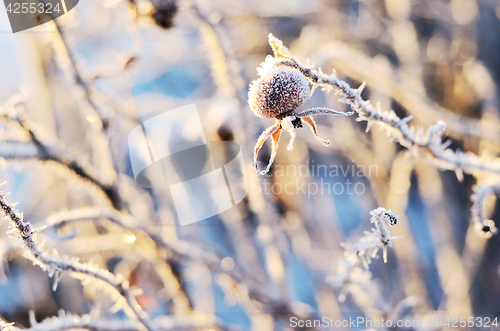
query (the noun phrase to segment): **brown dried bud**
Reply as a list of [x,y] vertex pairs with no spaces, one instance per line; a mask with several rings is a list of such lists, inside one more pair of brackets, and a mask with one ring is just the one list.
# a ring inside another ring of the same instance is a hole
[[154,9],[151,15],[156,24],[161,27],[165,29],[171,28],[174,23],[174,19],[178,11],[178,7],[176,1],[177,0],[153,0],[152,2]]
[[233,131],[229,127],[225,125],[221,125],[217,131],[217,135],[218,135],[221,141],[234,141],[234,136]]
[[279,67],[268,70],[262,70],[260,78],[252,82],[248,95],[249,106],[256,116],[266,118],[276,118],[281,119],[284,114],[289,114],[297,109],[306,102],[310,94],[310,90],[308,82],[304,76],[296,70],[284,67]]

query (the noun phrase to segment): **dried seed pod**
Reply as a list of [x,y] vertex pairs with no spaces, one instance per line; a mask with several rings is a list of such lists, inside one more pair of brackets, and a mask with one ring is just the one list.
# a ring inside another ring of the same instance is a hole
[[309,84],[305,77],[298,71],[290,68],[282,67],[279,67],[268,70],[262,70],[260,78],[252,82],[248,95],[249,106],[256,116],[266,118],[275,118],[280,119],[292,113],[308,100],[310,93]]

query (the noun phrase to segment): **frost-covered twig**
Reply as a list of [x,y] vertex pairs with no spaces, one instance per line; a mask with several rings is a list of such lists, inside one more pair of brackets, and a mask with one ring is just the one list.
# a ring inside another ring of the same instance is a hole
[[425,135],[423,130],[408,126],[411,116],[400,119],[393,111],[382,111],[379,107],[375,107],[368,101],[361,97],[365,84],[356,89],[352,88],[347,82],[338,79],[335,71],[330,75],[326,75],[319,69],[308,68],[299,63],[293,55],[283,44],[279,39],[270,34],[269,39],[275,53],[275,66],[285,66],[299,70],[315,87],[320,86],[328,91],[333,90],[343,98],[339,101],[350,105],[352,109],[358,113],[358,121],[368,121],[367,132],[374,123],[381,123],[392,138],[418,156],[425,160],[432,160],[437,166],[461,172],[462,171],[473,174],[481,172],[500,174],[500,158],[492,160],[469,153],[455,152],[448,149],[451,141],[442,142],[442,136],[446,128],[445,122],[440,121],[427,129]]
[[[181,288],[182,279],[177,275],[171,271],[172,263],[171,258],[165,261],[163,257],[165,255],[157,252],[165,250],[170,257],[173,256],[171,247],[167,245],[158,237],[150,233],[146,230],[141,229],[136,225],[140,222],[130,215],[125,213],[119,212],[111,208],[80,208],[67,211],[61,211],[47,217],[44,223],[39,225],[45,229],[57,229],[68,224],[83,221],[97,221],[105,219],[125,230],[130,231],[134,236],[152,244],[154,249],[157,253],[154,257],[157,261],[154,269],[163,281],[165,288],[171,290],[170,294],[174,303],[179,311],[187,312],[191,310],[187,293]],[[152,255],[148,250],[148,256]]]
[[68,211],[62,211],[49,216],[42,225],[45,229],[58,228],[67,224],[82,221],[95,221],[101,219],[106,219],[119,226],[124,229],[134,232],[135,234],[142,235],[153,241],[158,246],[168,251],[173,256],[194,261],[201,261],[209,266],[220,265],[221,258],[214,253],[208,252],[194,244],[178,240],[176,244],[171,244],[166,242],[158,235],[146,230],[141,229],[135,225],[140,222],[129,214],[119,212],[114,209],[108,208],[79,208]]
[[393,68],[380,65],[379,59],[373,59],[349,45],[340,41],[330,41],[325,45],[317,49],[315,53],[327,56],[330,62],[341,67],[345,74],[358,81],[366,80],[369,86],[390,96],[424,125],[431,125],[434,118],[440,118],[446,122],[448,135],[457,139],[461,139],[465,136],[475,137],[488,140],[500,144],[500,132],[494,128],[500,126],[500,122],[494,118],[480,119],[464,116],[444,108],[418,90],[415,85],[401,78],[399,72],[404,72],[401,67]]
[[[40,323],[37,323],[32,314],[31,319],[32,326],[26,331],[58,331],[78,329],[86,329],[94,331],[138,331],[143,330],[139,322],[134,320],[104,320],[87,315],[80,316],[66,312],[60,311],[58,316],[51,317],[44,320]],[[209,315],[205,316],[198,314],[194,314],[182,317],[171,317],[163,316],[151,321],[152,326],[157,330],[191,330],[205,327],[212,328],[219,323]]]
[[49,254],[48,252],[40,250],[34,239],[34,234],[41,229],[32,229],[30,223],[24,222],[22,214],[15,210],[13,205],[9,204],[5,199],[5,194],[0,193],[0,206],[4,215],[10,222],[10,226],[9,234],[15,235],[22,240],[25,251],[24,256],[38,265],[51,276],[54,276],[54,289],[56,288],[62,274],[69,273],[73,277],[83,281],[95,279],[101,281],[117,295],[117,308],[125,308],[135,316],[148,331],[154,330],[146,313],[142,311],[135,298],[135,297],[143,292],[139,289],[130,287],[127,280],[122,276],[113,274],[106,270],[101,269],[94,265],[81,263],[77,259],[66,257],[60,258],[57,253]]
[[134,218],[127,214],[117,212],[115,209],[109,208],[79,208],[67,211],[61,211],[53,214],[46,218],[45,222],[41,225],[48,228],[52,227],[57,228],[63,226],[68,223],[86,220],[94,220],[103,218],[107,219],[120,226],[127,229],[132,229],[133,225],[136,221]]
[[[30,319],[31,327],[23,330],[28,331],[59,331],[81,329],[96,331],[139,331],[143,330],[141,324],[135,320],[102,319],[93,315],[92,313],[81,316],[60,310],[58,316],[53,316],[45,319],[39,323],[36,320],[34,312],[30,312]],[[175,317],[164,316],[156,318],[152,322],[153,327],[158,330],[190,330],[202,328],[217,329],[224,329],[223,325],[210,314],[192,314],[190,315]],[[13,323],[7,324],[0,321],[0,330],[13,331],[19,331],[20,329],[12,326]]]
[[34,159],[39,157],[39,153],[35,146],[31,143],[27,142],[15,141],[6,141],[2,142],[2,146],[0,150],[0,157],[4,159],[15,159],[19,160],[24,159]]
[[472,219],[475,224],[475,229],[477,233],[486,238],[490,238],[494,234],[498,232],[494,222],[491,220],[487,219],[484,213],[483,206],[484,200],[491,194],[500,194],[500,183],[495,185],[485,185],[474,187],[474,192],[471,198],[472,203],[471,212]]
[[392,241],[399,238],[391,236],[388,225],[393,226],[397,224],[398,216],[383,208],[378,208],[370,212],[371,216],[371,222],[375,226],[354,244],[341,243],[341,246],[345,248],[345,259],[338,261],[337,272],[335,276],[327,278],[327,281],[335,287],[340,287],[342,291],[340,296],[341,300],[345,300],[345,293],[349,291],[354,293],[359,292],[360,289],[371,298],[378,296],[374,287],[371,281],[371,274],[368,269],[372,258],[376,257],[379,249],[382,249],[384,262],[387,262],[387,247],[392,247]]
[[96,119],[100,129],[106,131],[109,126],[109,120],[102,110],[94,101],[91,95],[91,87],[84,79],[79,71],[75,60],[68,46],[67,38],[61,26],[55,18],[53,22],[58,34],[57,38],[53,38],[53,48],[55,52],[57,63],[65,76],[65,78],[74,86],[69,86],[72,90],[75,96],[81,96],[83,106],[87,106],[86,110],[94,115],[98,115]]
[[[67,149],[62,142],[56,141],[50,141],[42,137],[35,126],[27,119],[22,108],[24,104],[23,100],[13,97],[8,104],[4,107],[5,111],[0,112],[0,116],[18,124],[30,138],[31,143],[21,142],[11,142],[13,148],[1,149],[0,156],[6,158],[36,158],[47,161],[54,161],[66,167],[80,177],[90,181],[101,189],[107,196],[114,207],[120,209],[122,203],[115,183],[116,175],[106,172],[105,175],[100,174],[92,165],[79,159],[76,155]],[[16,145],[23,148],[18,156],[14,149]],[[34,153],[33,147],[36,148],[37,153]]]
[[382,249],[384,262],[387,263],[387,247],[392,247],[392,241],[399,238],[397,237],[392,237],[388,228],[388,224],[392,226],[396,225],[399,218],[390,211],[383,208],[378,208],[370,212],[371,216],[371,221],[374,225],[370,232],[365,232],[365,235],[361,238],[353,245],[344,243],[340,244],[349,252],[349,259],[357,260],[359,257],[367,270],[372,258],[376,257],[379,249]]
[[228,276],[239,286],[243,286],[249,289],[247,294],[250,299],[269,305],[271,309],[274,304],[278,304],[282,305],[283,303],[272,302],[268,297],[266,292],[261,290],[263,284],[243,271],[240,265],[237,262],[232,269],[228,270],[221,267],[221,260],[225,257],[213,252],[209,251],[193,243],[181,240],[177,240],[175,244],[169,243],[163,240],[160,236],[149,231],[135,226],[140,222],[129,214],[122,213],[110,208],[81,208],[72,210],[59,212],[48,217],[40,226],[45,230],[52,228],[56,229],[62,226],[72,223],[82,221],[96,221],[100,219],[106,219],[122,228],[132,232],[138,236],[142,236],[153,242],[158,248],[166,250],[171,259],[194,261],[198,261],[204,264],[215,273],[220,275],[223,274]]
[[[178,240],[174,243],[165,242],[159,235],[148,230],[137,227],[139,221],[132,216],[115,210],[110,208],[81,208],[72,210],[59,212],[48,217],[40,226],[44,228],[40,231],[45,231],[52,228],[57,229],[58,227],[81,221],[96,221],[100,219],[106,219],[122,228],[132,232],[136,235],[151,241],[155,244],[157,249],[164,249],[169,255],[170,259],[181,261],[193,261],[200,262],[207,266],[212,272],[219,275],[218,280],[224,279],[225,284],[234,284],[234,286],[224,287],[235,291],[235,295],[239,298],[244,305],[250,306],[250,303],[257,302],[257,304],[252,304],[253,310],[263,309],[261,312],[274,312],[275,307],[281,307],[278,313],[282,313],[287,310],[291,311],[286,302],[273,300],[263,288],[264,284],[254,277],[248,274],[236,260],[232,269],[225,269],[220,265],[224,257],[212,251],[210,251],[194,243],[182,240]],[[240,289],[244,288],[244,294]]]
[[12,330],[18,330],[14,326],[15,323],[9,323],[5,322],[2,320],[0,320],[0,331],[7,330],[5,331]]
[[81,316],[60,310],[58,316],[53,316],[45,319],[39,323],[36,320],[34,312],[30,312],[30,319],[31,327],[25,330],[34,331],[58,331],[78,329],[86,329],[96,331],[141,331],[141,325],[135,320],[104,320],[87,315]]

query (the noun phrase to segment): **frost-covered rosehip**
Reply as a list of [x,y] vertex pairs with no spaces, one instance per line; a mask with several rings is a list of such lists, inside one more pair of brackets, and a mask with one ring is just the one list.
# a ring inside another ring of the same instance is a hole
[[287,132],[292,136],[288,145],[288,150],[292,150],[296,135],[295,128],[303,128],[303,121],[311,128],[315,137],[325,145],[330,145],[329,141],[320,138],[317,133],[316,125],[312,116],[323,115],[351,116],[353,112],[345,113],[326,108],[315,108],[296,113],[297,109],[305,103],[310,96],[311,90],[303,69],[298,63],[295,58],[279,39],[270,34],[269,42],[274,52],[275,57],[267,55],[265,62],[257,70],[260,78],[252,82],[248,95],[248,101],[250,108],[256,116],[264,118],[275,118],[275,124],[267,129],[260,135],[254,148],[254,166],[258,173],[257,159],[259,151],[268,138],[272,136],[272,150],[269,162],[265,170],[260,173],[266,175],[274,161],[282,130]]
[[285,67],[278,67],[264,72],[260,78],[252,82],[248,95],[249,106],[256,116],[266,118],[282,118],[298,109],[302,105],[306,102],[310,94],[309,84],[303,74],[296,70]]

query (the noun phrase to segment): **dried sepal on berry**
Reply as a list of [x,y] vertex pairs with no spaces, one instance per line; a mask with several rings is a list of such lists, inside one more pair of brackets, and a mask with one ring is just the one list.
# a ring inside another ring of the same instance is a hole
[[286,46],[284,46],[282,41],[274,36],[271,32],[268,36],[269,43],[273,50],[274,54],[277,59],[282,58],[292,60],[296,62],[296,60],[294,56],[289,50]]

